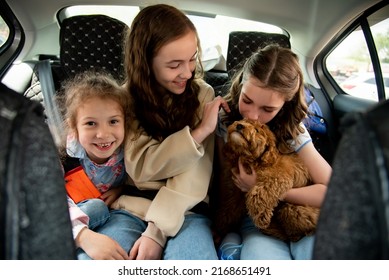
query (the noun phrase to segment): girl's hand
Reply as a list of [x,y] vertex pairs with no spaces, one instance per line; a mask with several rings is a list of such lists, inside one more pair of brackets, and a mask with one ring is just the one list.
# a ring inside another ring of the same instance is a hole
[[76,239],[76,245],[85,251],[88,256],[95,260],[128,260],[129,258],[127,254],[124,250],[116,241],[105,235],[98,233],[94,232],[86,227],[79,233]]
[[241,161],[241,159],[239,159],[238,164],[238,168],[234,168],[230,171],[232,171],[232,179],[235,185],[243,192],[247,192],[251,190],[251,188],[255,186],[257,178],[255,170],[250,166],[251,170],[251,174],[248,174],[245,170]]
[[163,248],[156,242],[152,239],[148,237],[144,236],[141,236],[134,244],[131,250],[130,249],[129,258],[132,260],[160,260],[162,256],[162,254]]
[[119,186],[121,187],[114,188],[109,190],[100,196],[100,197],[105,203],[108,207],[121,195],[123,188],[123,186]]
[[227,103],[221,96],[217,96],[214,100],[205,104],[202,119],[200,124],[191,132],[192,136],[197,143],[202,143],[204,139],[208,136],[215,130],[218,120],[218,114],[221,107],[228,112],[230,112],[230,110]]

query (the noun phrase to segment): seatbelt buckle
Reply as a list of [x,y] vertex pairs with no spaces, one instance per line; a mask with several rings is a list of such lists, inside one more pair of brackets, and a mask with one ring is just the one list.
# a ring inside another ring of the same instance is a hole
[[100,198],[101,194],[87,175],[81,165],[69,171],[65,175],[65,185],[67,193],[72,200],[76,203],[78,203],[84,200],[89,199],[96,198]]

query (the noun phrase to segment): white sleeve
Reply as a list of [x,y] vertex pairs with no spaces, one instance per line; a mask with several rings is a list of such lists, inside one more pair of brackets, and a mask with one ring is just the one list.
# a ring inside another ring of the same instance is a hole
[[72,199],[68,197],[67,199],[68,203],[69,212],[72,226],[73,238],[75,239],[79,233],[83,228],[88,227],[89,219],[89,217],[76,205]]
[[304,130],[304,132],[298,135],[297,138],[289,142],[292,149],[296,152],[297,152],[306,144],[312,141],[312,139],[308,131],[303,123],[300,123],[300,125]]

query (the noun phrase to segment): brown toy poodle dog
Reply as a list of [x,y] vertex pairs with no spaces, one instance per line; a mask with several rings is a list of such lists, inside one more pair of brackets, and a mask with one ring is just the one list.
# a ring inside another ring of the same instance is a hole
[[251,173],[251,165],[257,174],[257,184],[247,193],[242,192],[232,183],[230,171],[223,175],[228,177],[223,184],[219,186],[219,204],[216,211],[215,222],[216,230],[223,235],[228,231],[236,229],[243,216],[248,213],[253,220],[255,225],[265,234],[274,236],[283,240],[296,241],[307,235],[314,234],[319,213],[318,208],[287,203],[280,200],[283,194],[290,189],[308,185],[310,181],[309,173],[298,157],[296,153],[282,154],[277,149],[275,136],[265,124],[261,124],[247,120],[235,121],[228,129],[228,140],[224,148],[224,155],[229,165],[226,169],[229,170],[233,167],[237,167],[240,158],[247,173]]

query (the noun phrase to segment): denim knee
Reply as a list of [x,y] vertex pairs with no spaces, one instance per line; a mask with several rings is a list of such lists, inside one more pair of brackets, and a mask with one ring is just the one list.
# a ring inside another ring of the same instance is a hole
[[313,249],[314,245],[315,237],[314,235],[310,236],[306,236],[296,242],[291,242],[291,253],[294,259],[297,260],[308,260],[312,259]]
[[182,226],[179,232],[173,237],[168,239],[165,248],[163,258],[173,260],[216,260],[218,259],[215,247],[214,245],[212,233],[210,228],[211,222],[206,216],[198,214],[190,214],[185,216],[184,224]]
[[93,230],[94,229],[99,226],[101,226],[105,224],[109,218],[110,216],[109,209],[107,205],[105,204],[103,200],[99,199],[90,199],[81,202],[77,204],[80,208],[89,218],[89,228]]

